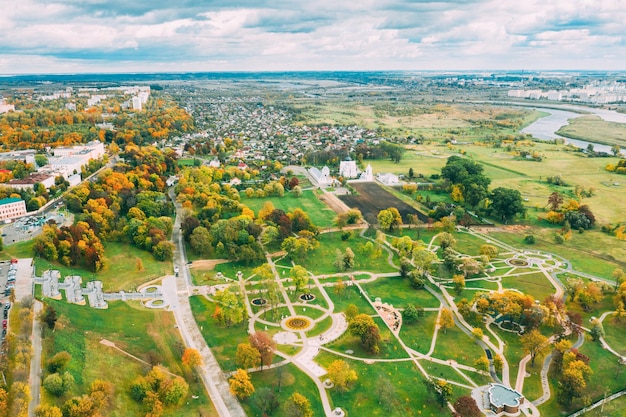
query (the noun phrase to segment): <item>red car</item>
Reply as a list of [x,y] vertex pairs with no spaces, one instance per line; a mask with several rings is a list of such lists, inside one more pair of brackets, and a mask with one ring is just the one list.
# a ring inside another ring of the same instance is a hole
[[3,320],[3,329],[6,329],[7,327],[7,320]]

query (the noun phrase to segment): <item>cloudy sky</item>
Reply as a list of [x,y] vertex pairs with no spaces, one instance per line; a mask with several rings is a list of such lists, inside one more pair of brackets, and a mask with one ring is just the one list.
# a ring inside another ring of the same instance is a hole
[[114,72],[313,70],[469,70],[492,69],[577,69],[626,70],[626,8],[622,0],[271,0],[0,0],[0,74],[42,73]]

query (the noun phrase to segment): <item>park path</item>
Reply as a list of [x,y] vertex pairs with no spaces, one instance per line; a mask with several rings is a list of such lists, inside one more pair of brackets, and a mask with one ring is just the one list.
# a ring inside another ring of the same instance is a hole
[[41,362],[42,344],[41,335],[42,331],[39,316],[43,308],[43,304],[38,300],[34,300],[33,311],[33,323],[31,339],[31,344],[33,347],[33,354],[31,358],[29,379],[31,398],[28,408],[28,417],[34,417],[36,409],[40,402],[41,376]]
[[177,325],[185,346],[196,349],[202,357],[202,364],[197,367],[199,375],[220,417],[246,417],[246,413],[239,402],[230,391],[228,382],[215,357],[206,342],[194,318],[189,301],[191,281],[191,277],[188,268],[181,228],[182,207],[176,200],[173,187],[169,191],[169,195],[176,208],[176,217],[173,229],[172,240],[175,245],[174,263],[179,269],[179,277],[171,276],[163,280],[163,291],[168,297]]

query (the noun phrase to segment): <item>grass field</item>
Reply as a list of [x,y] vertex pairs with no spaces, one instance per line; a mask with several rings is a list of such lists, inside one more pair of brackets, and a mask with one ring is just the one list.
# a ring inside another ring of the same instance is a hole
[[389,277],[379,278],[375,281],[366,284],[362,284],[362,288],[365,290],[372,301],[379,296],[383,303],[388,303],[396,307],[403,307],[408,304],[412,304],[424,307],[439,307],[440,301],[424,289],[418,290],[411,287],[408,280],[399,277]]
[[[257,391],[261,388],[272,388],[277,395],[279,408],[272,413],[272,417],[286,417],[284,405],[289,397],[296,392],[301,394],[309,400],[315,417],[324,417],[323,409],[317,388],[311,379],[293,364],[289,364],[279,368],[267,369],[261,372],[255,372],[250,375],[252,383]],[[247,415],[252,416],[261,416],[260,410],[256,404],[256,397],[254,394],[249,400],[242,403]],[[280,377],[281,382],[280,391],[278,388],[278,381]]]
[[555,244],[553,238],[554,231],[550,229],[533,229],[533,233],[536,238],[536,244],[526,244],[523,240],[527,232],[490,232],[490,236],[521,249],[540,250],[561,255],[572,263],[573,268],[578,271],[609,278],[615,269],[626,267],[621,260],[626,258],[620,257],[622,253],[626,254],[626,244],[598,231],[588,231],[581,235],[574,233],[571,240],[559,245]]
[[[390,363],[378,363],[369,365],[362,362],[346,359],[350,367],[356,371],[358,379],[350,390],[345,393],[340,393],[334,390],[329,391],[333,406],[338,406],[356,416],[389,416],[394,415],[405,416],[439,417],[448,410],[439,409],[434,400],[430,400],[423,381],[423,377],[413,362],[409,361]],[[378,400],[377,389],[378,384],[389,384],[393,401],[389,404]],[[342,358],[323,351],[316,359],[323,366],[327,366],[334,360]]]
[[407,346],[422,353],[427,353],[429,350],[437,319],[437,312],[433,311],[424,312],[424,316],[419,318],[417,322],[409,324],[403,323],[400,332],[400,336]]
[[501,278],[503,287],[517,289],[526,294],[532,295],[537,300],[542,301],[554,293],[556,290],[544,274],[540,272],[535,273],[503,277]]
[[[99,343],[102,338],[115,343],[120,348],[148,362],[152,360],[165,365],[171,372],[183,376],[185,372],[180,361],[182,342],[176,329],[174,317],[170,312],[146,309],[134,303],[111,302],[108,310],[98,310],[87,307],[68,304],[62,301],[46,300],[56,311],[66,324],[60,329],[58,325],[52,342],[46,341],[45,356],[49,357],[58,351],[68,351],[72,357],[68,369],[76,381],[70,394],[75,395],[83,394],[86,387],[95,379],[102,379],[112,382],[116,388],[113,404],[106,414],[115,417],[138,416],[146,414],[144,408],[129,397],[128,389],[131,381],[139,375],[146,372],[146,365],[132,359],[122,353]],[[172,416],[198,414],[209,416],[217,415],[213,409],[200,382],[191,377],[188,381],[190,385],[188,400],[178,409],[166,408],[165,416]],[[111,317],[124,317],[124,320],[112,320]],[[47,396],[45,399],[51,403],[55,400]],[[192,395],[199,397],[191,400]]]
[[569,138],[610,145],[618,145],[623,147],[626,143],[626,125],[622,123],[608,122],[598,116],[592,115],[588,115],[568,120],[569,124],[560,128],[556,133]]
[[[38,257],[34,258],[37,276],[47,269],[58,269],[63,277],[70,275],[80,275],[84,282],[95,280],[102,280],[104,292],[116,292],[121,290],[132,291],[144,283],[169,274],[173,274],[172,263],[156,261],[152,254],[127,243],[113,242],[105,242],[105,255],[109,261],[105,269],[96,273],[79,267],[67,267],[57,262],[51,262]],[[5,259],[16,258],[33,258],[32,241],[28,241],[9,246],[2,253]],[[138,260],[141,260],[142,270],[138,269]]]
[[305,190],[299,198],[295,197],[292,193],[287,193],[282,197],[248,198],[242,193],[241,202],[254,211],[256,215],[266,202],[271,202],[276,209],[280,209],[286,212],[291,211],[296,208],[300,208],[308,214],[315,225],[319,227],[331,227],[336,216],[335,212],[321,201],[319,199],[313,190]]
[[190,299],[191,308],[195,319],[199,326],[202,334],[205,340],[212,351],[221,368],[226,372],[233,371],[237,368],[235,361],[235,356],[237,345],[244,342],[247,338],[247,328],[243,323],[229,327],[220,327],[212,316],[215,310],[215,304],[202,296],[192,296]]
[[359,247],[365,244],[367,240],[355,235],[345,241],[341,239],[341,232],[321,233],[317,238],[320,244],[318,248],[308,254],[306,259],[299,263],[310,271],[317,275],[322,274],[332,274],[340,272],[333,264],[336,258],[336,250],[339,249],[342,253],[345,252],[346,248],[350,247],[355,254],[355,265],[352,271],[366,271],[378,273],[393,272],[396,270],[388,264],[385,251],[381,256],[374,258],[361,255]]

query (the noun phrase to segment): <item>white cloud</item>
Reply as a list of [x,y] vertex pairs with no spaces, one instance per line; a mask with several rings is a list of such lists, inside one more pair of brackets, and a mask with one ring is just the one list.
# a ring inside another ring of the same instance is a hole
[[405,0],[365,0],[357,2],[340,2],[336,0],[282,0],[270,2],[247,1],[248,7],[232,7],[230,2],[200,1],[160,2],[163,8],[145,9],[146,3],[131,3],[103,0],[90,6],[58,0],[22,0],[0,14],[0,49],[4,54],[0,63],[0,72],[155,71],[318,69],[449,69],[520,68],[623,69],[626,65],[626,36],[623,28],[626,12],[621,0],[544,0],[508,1],[495,0],[420,2]]

